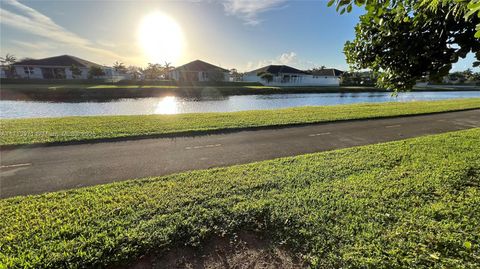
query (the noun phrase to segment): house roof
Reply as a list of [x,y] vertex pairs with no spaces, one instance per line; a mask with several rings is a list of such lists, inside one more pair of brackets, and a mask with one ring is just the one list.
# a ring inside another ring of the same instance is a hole
[[332,68],[325,68],[323,69],[317,69],[313,71],[309,71],[308,73],[312,75],[319,76],[341,76],[344,72],[340,70]]
[[229,70],[223,68],[218,66],[213,65],[209,63],[200,60],[196,60],[191,62],[173,69],[178,71],[197,72],[203,72],[215,70],[220,70],[224,72],[229,72]]
[[15,63],[14,65],[19,65],[40,66],[66,66],[64,67],[75,65],[79,67],[101,66],[101,65],[70,55],[62,55],[58,56],[40,59],[28,59],[21,61]]
[[292,67],[284,65],[269,65],[264,67],[248,72],[249,73],[253,73],[257,74],[261,72],[266,72],[270,73],[274,75],[278,75],[279,73],[298,74],[306,74],[306,72],[302,71]]

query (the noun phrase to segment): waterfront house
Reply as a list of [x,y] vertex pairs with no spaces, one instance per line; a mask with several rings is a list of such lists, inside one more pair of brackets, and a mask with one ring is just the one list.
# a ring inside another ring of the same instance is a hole
[[243,81],[248,82],[258,82],[270,86],[287,86],[291,87],[298,86],[339,86],[341,76],[343,72],[336,69],[321,69],[310,71],[305,71],[284,65],[270,65],[248,72],[243,76]]
[[169,77],[174,80],[179,81],[227,81],[229,78],[229,70],[211,64],[200,60],[196,60],[181,66],[174,69],[169,72]]
[[307,79],[303,82],[308,86],[310,85],[315,86],[339,86],[340,84],[341,78],[344,72],[340,70],[332,68],[324,68],[320,69],[316,69],[305,72],[310,76],[307,76]]
[[[16,77],[31,79],[85,79],[89,78],[89,69],[92,67],[97,67],[103,70],[104,75],[97,78],[111,78],[114,74],[114,70],[110,67],[104,66],[70,55],[63,55],[40,59],[28,59],[22,60],[13,64]],[[72,66],[76,67],[72,71]]]

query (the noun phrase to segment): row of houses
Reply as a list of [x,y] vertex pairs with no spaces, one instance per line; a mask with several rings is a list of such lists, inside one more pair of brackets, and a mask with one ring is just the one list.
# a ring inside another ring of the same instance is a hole
[[[101,65],[76,57],[68,55],[61,56],[52,57],[41,59],[29,59],[17,62],[13,64],[15,76],[19,78],[36,79],[85,79],[89,78],[89,71],[93,66],[102,69],[104,78],[129,79],[128,74],[120,74],[111,67]],[[270,65],[244,73],[240,81],[247,82],[256,82],[270,86],[338,86],[343,72],[336,69],[328,68],[311,71],[300,70],[286,65]],[[232,81],[231,71],[200,60],[196,60],[171,70],[168,74],[169,78],[176,81]],[[72,65],[78,68],[76,72],[72,72]]]

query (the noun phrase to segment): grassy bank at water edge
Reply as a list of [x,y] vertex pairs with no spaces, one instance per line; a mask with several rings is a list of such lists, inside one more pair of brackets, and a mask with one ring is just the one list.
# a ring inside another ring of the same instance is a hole
[[118,138],[136,136],[166,135],[204,133],[221,130],[271,126],[284,126],[345,120],[374,118],[431,113],[480,108],[480,98],[402,103],[401,102],[328,106],[290,108],[286,109],[221,113],[211,113],[164,115],[116,116],[98,116],[24,119],[8,119],[0,120],[0,145],[17,145],[102,139]]

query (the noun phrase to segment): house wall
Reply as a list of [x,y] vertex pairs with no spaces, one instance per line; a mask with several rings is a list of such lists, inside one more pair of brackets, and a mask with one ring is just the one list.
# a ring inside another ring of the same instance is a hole
[[[210,81],[208,76],[208,72],[184,72],[176,70],[174,70],[169,72],[169,74],[170,78],[176,81],[178,81],[182,79],[180,78],[190,77],[194,77],[198,80],[195,81],[205,82],[206,81]],[[223,72],[224,76],[222,81],[228,81],[229,73],[225,72]]]
[[302,85],[307,86],[339,86],[340,84],[340,77],[334,76],[318,76],[308,75],[304,77],[302,81]]
[[[340,77],[330,76],[319,76],[295,74],[280,74],[274,77],[272,81],[268,83],[255,74],[251,73],[248,73],[243,77],[243,81],[248,82],[258,82],[268,86],[287,86],[285,87],[294,86],[340,86]],[[284,75],[290,76],[290,80],[286,81],[283,79]]]
[[[40,66],[28,66],[33,71],[32,75],[25,72],[25,66],[15,66],[15,75],[21,78],[38,79],[44,79],[42,71],[42,68],[64,68],[65,72],[66,79],[88,79],[89,68],[83,67],[79,67],[80,71],[81,71],[81,75],[74,78],[72,73],[69,67],[62,67]],[[103,69],[106,75],[101,78],[110,78],[116,75],[112,68],[107,67]]]
[[33,70],[33,73],[29,73],[31,74],[25,72],[24,66],[15,66],[15,75],[21,78],[41,79],[43,79],[43,76],[40,68],[38,67],[31,67],[30,70]]
[[72,73],[70,69],[71,68],[65,68],[66,78],[67,79],[88,79],[88,74],[89,68],[79,68],[81,72],[81,75],[74,78]]

